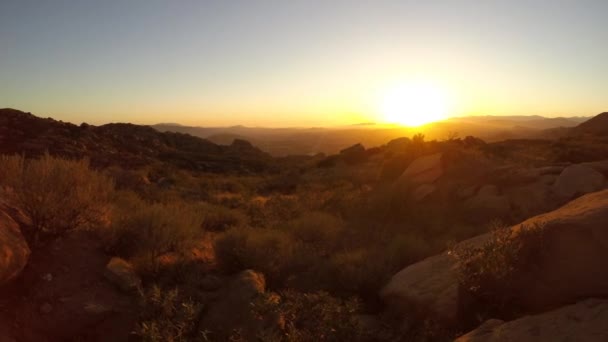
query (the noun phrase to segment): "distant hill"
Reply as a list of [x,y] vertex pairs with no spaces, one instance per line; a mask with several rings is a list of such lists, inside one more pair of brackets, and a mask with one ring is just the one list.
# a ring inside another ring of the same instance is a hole
[[239,140],[230,145],[218,145],[205,139],[182,133],[160,132],[148,126],[120,123],[115,123],[98,126],[83,124],[79,126],[49,118],[45,119],[14,109],[0,109],[0,154],[11,154],[39,155],[48,152],[52,154],[75,158],[89,157],[93,165],[101,166],[118,165],[128,168],[138,167],[159,161],[181,168],[212,172],[259,172],[272,168],[272,157],[246,142]]
[[162,124],[151,126],[160,131],[179,132],[198,136],[219,144],[228,144],[235,139],[246,139],[264,151],[274,156],[301,155],[313,155],[319,153],[334,154],[345,148],[360,143],[366,147],[378,146],[397,138],[422,133],[429,139],[441,140],[456,135],[462,137],[470,135],[489,141],[498,141],[508,139],[554,138],[562,135],[563,128],[574,127],[588,118],[547,118],[539,116],[471,116],[452,118],[417,128],[410,128],[393,125],[365,123],[339,127],[319,128],[267,128],[238,126],[228,127],[205,127],[179,126]]
[[576,134],[606,135],[608,135],[608,112],[604,112],[599,114],[588,120],[578,125],[573,131]]

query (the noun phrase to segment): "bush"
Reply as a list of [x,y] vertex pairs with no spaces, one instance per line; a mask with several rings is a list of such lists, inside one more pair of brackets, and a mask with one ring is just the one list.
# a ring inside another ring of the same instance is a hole
[[245,269],[254,269],[263,273],[271,285],[282,285],[290,274],[298,272],[307,261],[297,253],[301,250],[297,242],[288,234],[282,231],[271,229],[257,229],[245,227],[238,227],[227,231],[217,238],[215,245],[215,249],[218,261],[225,270],[233,272]]
[[345,224],[339,219],[329,214],[321,212],[310,212],[288,223],[288,228],[289,230],[295,238],[305,243],[314,244],[333,244],[338,238],[342,232]]
[[490,239],[483,245],[479,247],[466,246],[458,249],[452,249],[449,253],[457,258],[459,282],[462,290],[471,297],[473,303],[468,307],[474,311],[470,315],[485,318],[511,318],[520,311],[519,296],[526,287],[525,275],[533,273],[542,250],[544,231],[542,226],[527,227],[522,225],[518,230],[507,228],[495,228]]
[[201,216],[195,208],[181,203],[161,204],[148,204],[134,195],[122,197],[114,211],[112,224],[109,232],[110,248],[119,255],[126,257],[137,257],[142,261],[151,262],[154,266],[158,257],[169,252],[182,252],[188,249],[201,232],[201,226],[202,220]]
[[232,209],[217,205],[206,204],[201,208],[203,217],[202,226],[206,231],[224,231],[230,228],[244,225],[248,218],[238,210]]
[[326,292],[306,293],[301,293],[293,291],[285,291],[280,294],[281,300],[269,300],[263,297],[254,302],[254,310],[261,316],[266,316],[272,313],[285,319],[285,334],[283,341],[359,341],[364,340],[364,334],[356,314],[360,311],[361,305],[356,299],[343,300],[333,297]]
[[100,173],[90,169],[88,161],[84,160],[79,161],[56,158],[47,154],[38,159],[26,159],[20,156],[0,156],[0,164],[3,165],[0,181],[4,186],[11,189],[8,194],[9,201],[24,211],[32,220],[32,227],[24,230],[24,234],[30,243],[35,245],[45,240],[61,236],[71,230],[94,227],[106,221],[109,208],[109,202],[114,186],[111,180]]
[[[177,289],[169,290],[164,290],[154,285],[150,290],[142,294],[142,306],[140,322],[136,326],[135,333],[142,341],[151,342],[169,342],[192,341],[195,334],[197,320],[202,307],[193,301],[180,299],[179,292]],[[204,340],[204,336],[200,335],[200,340]]]

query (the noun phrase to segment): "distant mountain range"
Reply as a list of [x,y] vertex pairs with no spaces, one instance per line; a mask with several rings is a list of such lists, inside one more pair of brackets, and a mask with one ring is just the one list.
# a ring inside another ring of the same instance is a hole
[[37,117],[31,114],[12,109],[0,109],[0,154],[22,154],[33,156],[48,152],[54,155],[75,158],[88,157],[93,165],[102,166],[118,165],[125,168],[134,168],[161,162],[180,168],[211,172],[256,172],[265,171],[273,167],[272,157],[243,140],[236,140],[227,145],[219,145],[205,139],[182,133],[160,132],[148,126],[120,123],[115,123],[98,126],[83,124],[79,126],[70,123]]
[[98,166],[118,165],[125,167],[137,167],[158,161],[183,168],[212,172],[260,172],[273,169],[279,160],[273,157],[300,155],[335,154],[350,146],[361,144],[368,148],[383,145],[394,139],[422,132],[428,140],[472,136],[491,142],[513,139],[540,139],[551,140],[566,136],[583,135],[608,135],[608,112],[592,118],[545,118],[538,116],[482,116],[453,118],[417,128],[409,128],[393,125],[370,124],[328,128],[257,128],[241,126],[223,127],[193,127],[170,123],[148,126],[120,123],[115,123],[98,126],[83,124],[78,126],[49,118],[44,119],[15,109],[0,109],[0,153],[38,155],[47,152],[74,158],[87,157]]
[[267,128],[236,126],[230,127],[199,127],[164,124],[152,125],[156,129],[163,132],[178,132],[191,134],[219,144],[229,144],[235,139],[249,140],[254,145],[274,156],[299,155],[313,155],[318,153],[333,154],[349,146],[360,143],[367,147],[378,146],[396,138],[422,133],[429,139],[442,139],[455,136],[475,136],[488,141],[498,141],[508,139],[533,138],[553,138],[563,134],[562,129],[574,127],[588,119],[587,117],[557,118],[547,118],[540,116],[472,116],[452,118],[417,128],[410,128],[393,125],[366,123],[348,126],[329,128]]

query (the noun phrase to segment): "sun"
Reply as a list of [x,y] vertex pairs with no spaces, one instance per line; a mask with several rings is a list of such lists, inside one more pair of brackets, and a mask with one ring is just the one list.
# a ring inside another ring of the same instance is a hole
[[441,88],[429,83],[419,82],[413,83],[402,84],[387,90],[381,97],[379,107],[380,112],[386,122],[399,124],[407,126],[420,126],[432,122],[442,120],[446,118],[450,107],[448,94]]

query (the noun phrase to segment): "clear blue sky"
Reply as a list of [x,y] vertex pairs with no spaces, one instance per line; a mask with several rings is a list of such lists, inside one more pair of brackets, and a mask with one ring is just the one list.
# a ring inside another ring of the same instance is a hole
[[419,79],[440,84],[455,100],[450,115],[489,114],[592,115],[608,109],[608,1],[604,0],[420,1],[313,1],[258,1],[56,0],[50,1],[0,0],[0,107],[10,107],[74,122],[129,121],[139,123],[170,122],[205,125],[238,124],[269,126],[292,125],[325,125],[378,120],[376,95],[393,84]]

